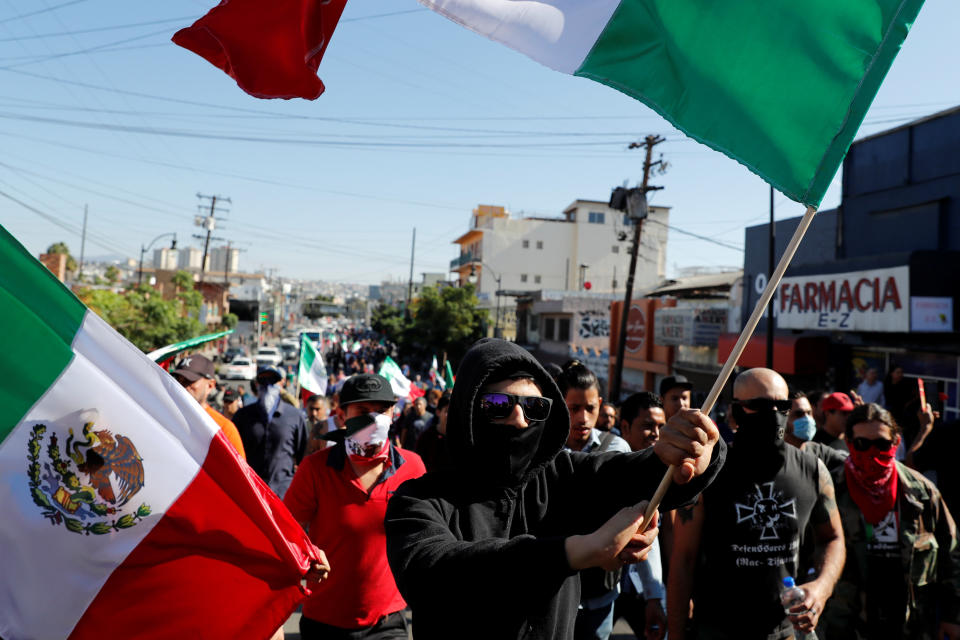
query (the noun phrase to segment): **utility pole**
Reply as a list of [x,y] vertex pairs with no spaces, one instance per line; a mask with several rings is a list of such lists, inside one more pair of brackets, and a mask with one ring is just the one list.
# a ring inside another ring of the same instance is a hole
[[410,315],[410,306],[412,299],[413,278],[414,268],[415,247],[416,235],[416,227],[413,228],[411,249],[410,270],[408,284],[408,288],[406,306],[406,315],[409,319]]
[[209,213],[207,216],[197,216],[195,219],[195,224],[205,229],[206,233],[203,255],[201,263],[200,280],[201,286],[204,282],[209,245],[212,233],[215,228],[215,214],[219,211],[227,212],[227,210],[217,209],[215,204],[219,201],[231,203],[231,199],[216,195],[209,196],[197,193],[197,198],[201,200],[210,200]]
[[82,234],[80,258],[78,269],[77,280],[82,283],[82,278],[84,262],[87,221],[88,208],[85,203],[84,210],[84,217],[83,221]]
[[[775,237],[774,212],[774,189],[770,185],[770,203],[769,220],[768,249],[768,278],[772,277],[775,264]],[[766,334],[766,367],[773,370],[774,334],[774,299],[772,296],[768,305],[767,313]]]
[[662,187],[649,186],[649,179],[652,168],[658,167],[661,174],[666,171],[666,163],[662,158],[654,162],[652,158],[653,148],[666,140],[661,136],[649,135],[642,141],[629,144],[630,149],[642,148],[646,150],[642,183],[640,187],[631,189],[620,187],[616,188],[611,196],[610,207],[621,211],[626,210],[634,225],[634,234],[624,302],[621,312],[616,364],[609,396],[614,403],[619,402],[622,385],[623,359],[624,361],[628,319],[631,306],[635,272],[641,238],[642,222],[648,215],[647,192],[662,189]]

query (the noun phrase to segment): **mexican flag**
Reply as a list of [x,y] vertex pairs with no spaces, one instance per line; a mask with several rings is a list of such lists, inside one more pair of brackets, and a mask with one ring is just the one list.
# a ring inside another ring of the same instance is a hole
[[411,381],[404,376],[401,369],[391,357],[387,356],[382,364],[378,373],[389,381],[395,396],[402,398],[409,398],[412,385]]
[[431,365],[429,373],[431,384],[440,386],[441,389],[445,388],[445,384],[443,379],[439,375],[439,368],[437,359],[435,355],[432,358]]
[[308,337],[301,336],[301,349],[298,376],[300,386],[313,394],[325,395],[328,384],[327,373],[322,356]]
[[452,389],[455,382],[455,377],[449,359],[445,361],[444,375],[445,389]]
[[734,158],[795,201],[814,207],[820,203],[924,0],[725,0],[717,2],[686,0],[420,0],[421,4],[482,35],[502,43],[555,70],[603,83],[643,102],[690,137]]
[[89,310],[0,226],[0,335],[8,337],[0,354],[0,367],[9,374],[0,388],[0,634],[8,640],[27,638],[98,638],[125,635],[150,638],[268,638],[305,597],[300,581],[318,552],[278,498],[239,457],[214,421],[168,374]]

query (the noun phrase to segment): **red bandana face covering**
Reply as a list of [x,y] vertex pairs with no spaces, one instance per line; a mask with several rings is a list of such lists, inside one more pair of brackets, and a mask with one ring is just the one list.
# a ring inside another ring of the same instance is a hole
[[895,506],[898,480],[893,447],[887,452],[882,452],[872,447],[866,451],[859,451],[851,447],[850,454],[845,463],[844,470],[848,489],[853,500],[861,510],[866,521],[872,525],[878,524]]

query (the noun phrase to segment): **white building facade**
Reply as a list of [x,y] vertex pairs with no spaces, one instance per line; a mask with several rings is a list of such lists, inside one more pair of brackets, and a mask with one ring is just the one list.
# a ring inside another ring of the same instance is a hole
[[[557,218],[535,217],[514,217],[502,206],[480,205],[473,212],[469,230],[454,241],[460,248],[460,256],[450,263],[459,283],[474,282],[483,307],[496,309],[497,290],[511,292],[544,290],[623,295],[627,278],[634,227],[624,213],[611,209],[606,201],[576,200]],[[650,206],[648,219],[643,222],[633,295],[640,295],[662,284],[666,275],[666,249],[670,207]],[[511,338],[509,311],[503,321],[506,336]],[[501,300],[501,306],[513,307],[513,300]]]

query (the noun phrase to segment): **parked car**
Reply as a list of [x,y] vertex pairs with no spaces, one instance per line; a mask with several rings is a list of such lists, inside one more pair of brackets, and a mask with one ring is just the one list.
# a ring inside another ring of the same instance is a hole
[[225,363],[229,363],[233,361],[236,357],[246,356],[246,351],[243,347],[237,346],[231,346],[223,353],[221,357],[221,361]]
[[265,365],[277,366],[281,365],[283,361],[283,356],[276,348],[270,347],[262,347],[257,351],[256,358],[256,365],[258,366],[267,366]]
[[250,358],[243,355],[234,358],[230,363],[226,363],[221,366],[218,371],[219,376],[224,379],[231,379],[251,380],[256,377],[257,367]]

